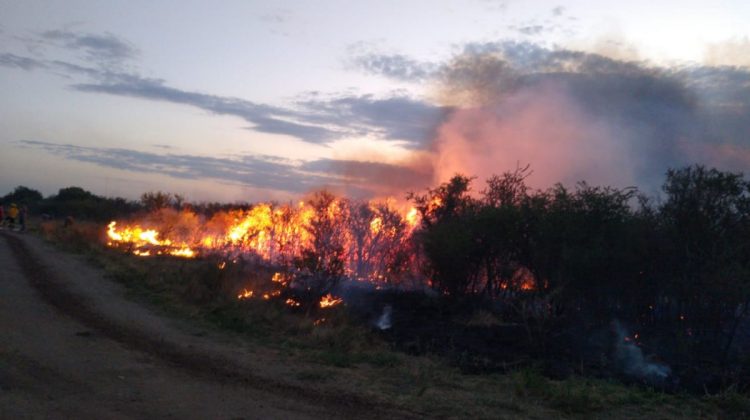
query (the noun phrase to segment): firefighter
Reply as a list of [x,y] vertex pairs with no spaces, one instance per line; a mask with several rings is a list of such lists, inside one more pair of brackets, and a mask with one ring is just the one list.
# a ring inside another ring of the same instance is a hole
[[16,217],[18,216],[19,210],[16,204],[12,203],[9,208],[7,214],[6,221],[8,222],[8,226],[12,229],[15,225]]

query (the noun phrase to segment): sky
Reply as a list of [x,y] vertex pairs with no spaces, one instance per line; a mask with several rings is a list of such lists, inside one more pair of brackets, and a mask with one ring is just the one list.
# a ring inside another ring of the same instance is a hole
[[398,196],[439,184],[457,172],[477,177],[479,190],[484,178],[530,164],[530,183],[537,188],[580,182],[657,191],[667,168],[699,163],[737,172],[750,167],[750,1],[522,1],[504,0],[420,1],[62,1],[0,1],[0,195],[22,184],[48,195],[73,184],[102,195],[138,198],[142,192],[162,190],[181,194],[194,201],[227,201],[292,200],[321,187],[358,198]]

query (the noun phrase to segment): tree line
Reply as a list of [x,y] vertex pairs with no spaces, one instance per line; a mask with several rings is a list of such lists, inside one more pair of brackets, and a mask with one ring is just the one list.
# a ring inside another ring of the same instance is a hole
[[747,375],[750,321],[750,184],[742,175],[699,166],[668,170],[659,201],[641,194],[634,188],[594,187],[582,182],[572,190],[558,184],[546,190],[532,190],[525,184],[530,171],[528,167],[491,177],[479,194],[472,194],[474,179],[458,175],[442,185],[411,197],[423,218],[417,240],[426,259],[424,270],[436,290],[449,298],[483,300],[505,309],[528,326],[530,340],[542,347],[567,328],[585,328],[620,320],[656,338],[653,344],[668,358],[686,364],[707,362],[732,375]]

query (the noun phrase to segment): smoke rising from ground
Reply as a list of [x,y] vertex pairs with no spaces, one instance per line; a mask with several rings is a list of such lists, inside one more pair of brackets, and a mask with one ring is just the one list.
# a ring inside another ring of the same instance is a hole
[[630,338],[623,326],[617,321],[613,321],[612,325],[614,330],[615,338],[614,359],[622,373],[629,377],[636,379],[648,384],[658,386],[662,386],[666,385],[672,374],[670,367],[661,363],[648,360],[643,354],[642,349],[635,344],[635,338]]

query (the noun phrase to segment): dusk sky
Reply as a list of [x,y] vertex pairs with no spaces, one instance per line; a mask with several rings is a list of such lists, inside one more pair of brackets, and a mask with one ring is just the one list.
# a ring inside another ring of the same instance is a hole
[[49,194],[73,184],[103,195],[136,198],[145,191],[160,190],[183,194],[190,200],[248,201],[295,198],[323,186],[357,197],[383,196],[433,186],[458,172],[483,178],[529,163],[534,171],[530,181],[536,188],[578,181],[655,190],[668,168],[697,162],[727,170],[748,171],[750,161],[750,1],[469,1],[194,1],[0,1],[0,195],[22,184]]

